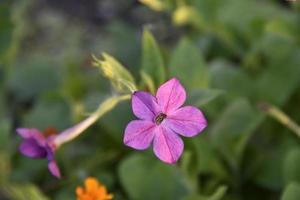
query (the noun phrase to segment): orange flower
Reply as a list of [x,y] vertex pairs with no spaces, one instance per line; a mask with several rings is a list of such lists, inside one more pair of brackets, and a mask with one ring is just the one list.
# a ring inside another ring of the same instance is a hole
[[90,177],[85,180],[85,188],[79,187],[76,188],[77,200],[110,200],[114,197],[113,196],[112,194],[108,194],[105,186],[98,182],[97,179]]

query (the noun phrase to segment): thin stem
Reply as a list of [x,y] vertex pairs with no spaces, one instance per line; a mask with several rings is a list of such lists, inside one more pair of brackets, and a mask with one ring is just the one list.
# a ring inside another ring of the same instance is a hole
[[97,110],[84,120],[76,125],[65,130],[55,137],[54,142],[57,148],[63,144],[70,141],[74,139],[82,133],[89,127],[93,124],[101,117],[106,113],[111,110],[121,101],[130,99],[131,95],[121,95],[123,96],[118,96],[110,98],[109,98],[102,103],[100,105]]
[[270,116],[274,118],[282,124],[284,125],[292,131],[299,137],[300,137],[300,126],[287,115],[282,111],[278,108],[274,106],[267,103],[261,103],[259,106],[260,108]]

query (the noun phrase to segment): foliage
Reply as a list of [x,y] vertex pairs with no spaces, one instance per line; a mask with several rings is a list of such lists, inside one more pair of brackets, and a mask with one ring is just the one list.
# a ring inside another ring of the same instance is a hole
[[[209,200],[272,199],[293,200],[300,199],[300,161],[299,138],[285,126],[268,117],[258,105],[266,102],[279,108],[296,122],[300,123],[300,49],[299,2],[268,0],[255,1],[243,0],[153,0],[128,1],[93,0],[88,2],[78,1],[15,1],[3,0],[0,5],[0,199],[25,200],[40,200],[53,199],[58,200],[75,199],[75,188],[88,176],[97,177],[117,199],[148,200],[158,199]],[[156,159],[151,150],[137,152],[123,145],[123,134],[126,125],[133,117],[129,102],[124,99],[120,103],[118,98],[129,94],[136,89],[145,90],[154,93],[159,85],[172,76],[178,77],[187,90],[187,102],[203,110],[208,119],[208,128],[200,136],[185,139],[185,152],[177,165],[167,165]],[[97,109],[101,102],[105,102],[100,119],[80,137],[66,145],[56,153],[63,176],[62,180],[56,180],[48,174],[45,162],[26,158],[19,154],[18,147],[20,140],[15,131],[17,127],[55,128],[59,131],[66,129]]]

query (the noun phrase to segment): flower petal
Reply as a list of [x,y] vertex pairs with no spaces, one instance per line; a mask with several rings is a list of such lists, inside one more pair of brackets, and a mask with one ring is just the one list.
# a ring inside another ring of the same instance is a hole
[[21,144],[19,148],[20,152],[24,155],[28,157],[35,158],[45,158],[47,156],[47,152],[44,148],[39,145],[35,139],[29,138],[31,139],[25,139]]
[[133,93],[132,100],[132,108],[133,112],[137,117],[141,119],[152,120],[159,110],[158,105],[155,98],[149,93],[141,91],[137,91]]
[[176,78],[173,78],[165,83],[159,87],[156,95],[157,101],[161,108],[162,108],[162,112],[167,113],[180,107],[184,102],[186,98],[186,92],[182,85],[180,83]]
[[41,132],[37,129],[33,128],[17,128],[16,130],[19,135],[23,138],[26,139],[30,138],[34,138],[41,146],[44,146],[46,142],[45,139],[45,138]]
[[130,122],[127,126],[125,130],[124,140],[123,140],[126,145],[139,150],[143,150],[149,147],[153,139],[156,127],[154,123],[149,121],[139,120],[135,120]]
[[51,160],[48,164],[48,168],[52,175],[58,178],[61,178],[61,176],[59,168],[55,160]]
[[154,141],[153,146],[155,155],[161,160],[167,163],[176,163],[183,151],[184,146],[183,142],[179,136],[170,129],[162,126],[157,127],[157,132],[154,138]]
[[192,137],[203,131],[206,127],[207,125],[207,121],[204,116],[202,112],[197,108],[192,106],[185,106],[175,111],[168,115],[166,119],[164,124],[177,133],[187,137]]

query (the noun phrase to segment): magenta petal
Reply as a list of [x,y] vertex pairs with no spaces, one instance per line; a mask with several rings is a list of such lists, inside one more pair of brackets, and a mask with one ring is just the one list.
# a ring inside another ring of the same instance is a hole
[[207,121],[204,116],[202,112],[197,108],[192,106],[185,106],[175,111],[168,115],[167,119],[165,121],[165,125],[172,129],[175,132],[184,136],[188,137],[192,137],[204,130],[207,125]]
[[19,135],[24,138],[36,137],[37,136],[42,135],[42,134],[38,129],[32,128],[17,128],[16,130]]
[[158,105],[155,98],[149,93],[141,91],[135,91],[132,97],[132,108],[133,112],[138,118],[143,119],[149,120],[153,120],[154,116],[157,114],[158,110]]
[[47,156],[47,152],[43,147],[39,146],[39,144],[33,139],[25,139],[21,144],[19,149],[22,154],[28,157],[35,158],[45,158]]
[[149,121],[137,120],[135,120],[130,122],[127,126],[125,130],[124,140],[123,140],[126,145],[139,150],[143,150],[149,147],[153,139],[156,127],[154,123]]
[[183,151],[184,146],[183,142],[179,136],[171,130],[162,126],[159,126],[157,130],[158,131],[155,136],[153,146],[155,155],[161,160],[169,164],[176,163]]
[[48,164],[48,168],[52,175],[58,178],[62,178],[61,177],[60,171],[56,162],[54,161],[56,160],[51,160]]
[[180,107],[184,102],[186,98],[186,92],[182,85],[180,83],[176,78],[173,78],[165,83],[159,87],[156,95],[157,101],[161,108],[162,108],[162,112],[167,113]]
[[17,128],[16,130],[19,135],[23,138],[26,139],[30,138],[34,138],[39,144],[39,145],[44,146],[46,143],[45,137],[43,135],[40,131],[34,128]]

